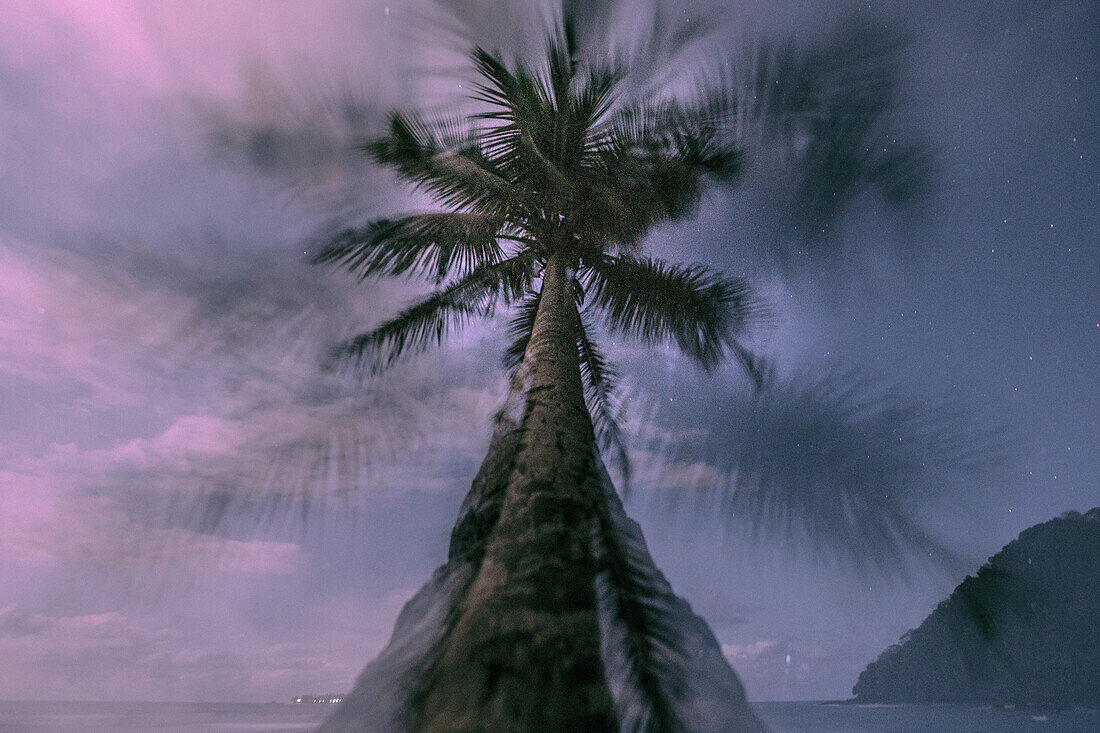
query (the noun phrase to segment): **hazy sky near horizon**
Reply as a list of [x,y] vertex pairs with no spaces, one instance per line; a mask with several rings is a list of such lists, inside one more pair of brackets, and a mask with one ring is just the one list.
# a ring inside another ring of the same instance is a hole
[[[402,283],[356,283],[306,264],[301,242],[334,206],[356,215],[386,214],[424,204],[346,147],[374,129],[386,110],[461,93],[451,76],[429,79],[414,72],[459,60],[444,47],[428,44],[412,17],[423,6],[398,0],[287,2],[8,0],[0,10],[0,688],[10,698],[286,701],[293,694],[342,692],[386,641],[399,608],[445,558],[449,526],[481,458],[504,390],[499,329],[480,328],[362,387],[318,369],[319,355],[341,335],[393,311],[412,292]],[[784,272],[750,246],[782,235],[770,188],[752,177],[731,196],[713,197],[693,220],[654,234],[651,252],[745,274],[774,302],[777,324],[755,342],[789,375],[855,367],[929,410],[957,403],[1009,430],[1013,456],[1000,472],[913,502],[924,527],[977,564],[1033,523],[1100,505],[1100,286],[1100,8],[1089,0],[952,4],[865,3],[813,3],[714,3],[729,28],[712,35],[702,52],[734,55],[758,35],[819,44],[836,22],[859,15],[909,31],[902,113],[937,153],[938,188],[919,223],[902,224],[864,200],[843,222],[844,263]],[[713,627],[753,699],[845,698],[863,666],[921,620],[962,577],[917,563],[907,579],[861,573],[785,547],[752,544],[686,514],[669,519],[658,499],[717,479],[745,383],[733,367],[705,376],[670,353],[616,344],[632,397],[629,424],[638,470],[628,511],[642,523],[658,566]],[[309,513],[268,499],[287,490],[310,493]],[[209,496],[243,496],[221,516]]]

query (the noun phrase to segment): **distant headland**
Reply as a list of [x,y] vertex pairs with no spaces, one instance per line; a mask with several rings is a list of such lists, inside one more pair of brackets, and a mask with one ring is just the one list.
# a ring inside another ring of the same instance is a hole
[[916,628],[907,633],[862,672],[853,689],[855,703],[974,703],[1065,708],[1077,707],[1100,708],[1100,507],[1083,514],[1072,512],[1028,529],[989,560],[973,577],[968,577]]

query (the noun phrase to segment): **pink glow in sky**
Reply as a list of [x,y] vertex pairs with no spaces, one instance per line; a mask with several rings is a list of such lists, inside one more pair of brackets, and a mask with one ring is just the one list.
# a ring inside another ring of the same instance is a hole
[[[426,204],[347,151],[389,109],[451,82],[414,82],[401,70],[442,59],[446,49],[417,47],[400,27],[421,3],[263,0],[7,0],[0,5],[0,689],[7,698],[129,698],[262,701],[347,689],[363,664],[385,644],[400,606],[443,559],[451,520],[482,456],[505,382],[497,365],[504,337],[486,327],[363,388],[317,369],[324,349],[351,328],[375,321],[412,296],[407,284],[356,284],[303,263],[301,240],[325,213],[312,206],[317,197],[354,203],[371,216]],[[937,253],[909,270],[880,266],[838,286],[817,271],[790,282],[772,270],[758,273],[781,313],[776,350],[787,368],[839,357],[896,376],[912,371],[929,392],[960,391],[1027,417],[1022,469],[1002,483],[923,507],[941,529],[981,560],[1028,526],[1070,509],[1086,510],[1100,501],[1100,396],[1093,371],[1100,358],[1094,276],[1100,269],[1097,223],[1097,48],[1084,29],[1098,27],[1094,2],[1037,2],[996,13],[945,3],[927,19],[915,19],[915,96],[944,155],[946,190],[914,250]],[[844,697],[862,666],[921,619],[958,579],[939,577],[871,586],[854,575],[719,541],[718,533],[663,524],[659,504],[640,500],[629,507],[643,523],[659,566],[712,624],[754,697]],[[706,377],[661,352],[616,343],[613,351],[634,380],[630,431],[638,439],[638,485],[669,493],[722,479],[721,452],[672,454],[673,447],[719,443],[741,384],[727,371]],[[767,236],[776,213],[748,186],[743,199],[713,202],[688,229],[657,234],[657,251],[741,272],[747,266],[733,245]],[[804,28],[836,13],[836,4],[794,2],[750,11],[764,25]],[[309,516],[269,499],[307,489],[327,498]],[[851,223],[853,237],[896,237],[870,219]],[[220,524],[199,497],[237,501]],[[744,3],[719,3],[726,15],[739,18]],[[256,153],[257,130],[278,144]]]

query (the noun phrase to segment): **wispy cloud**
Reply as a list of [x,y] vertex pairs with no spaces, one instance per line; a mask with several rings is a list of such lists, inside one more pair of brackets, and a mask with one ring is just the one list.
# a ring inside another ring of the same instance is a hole
[[[480,26],[458,30],[461,42],[424,48],[407,30],[411,14],[431,4],[329,0],[310,3],[9,0],[0,7],[0,577],[0,684],[9,696],[98,697],[223,697],[230,688],[253,700],[306,690],[337,691],[385,641],[402,601],[444,555],[448,522],[480,459],[503,384],[495,367],[500,345],[488,329],[472,331],[447,352],[411,362],[379,380],[356,384],[317,369],[326,346],[390,313],[411,295],[405,283],[353,285],[334,273],[310,270],[298,244],[335,208],[361,217],[419,204],[348,148],[391,108],[433,99],[445,105],[469,92],[451,72],[469,40],[493,41],[517,22],[512,11],[485,14],[479,1],[458,4]],[[1012,2],[997,11],[942,5],[951,27],[921,59],[936,132],[949,145],[954,205],[940,212],[950,231],[902,240],[859,215],[845,233],[869,239],[873,252],[921,244],[937,252],[936,277],[919,280],[876,260],[840,281],[812,266],[798,278],[767,283],[786,319],[764,344],[789,374],[814,350],[860,354],[904,351],[932,387],[965,384],[964,372],[1016,380],[1025,343],[1049,346],[1046,371],[1029,372],[1034,423],[1050,426],[1048,467],[1085,453],[1093,433],[1087,346],[1096,329],[1084,294],[1092,223],[1073,213],[1094,211],[1085,129],[1093,128],[1089,91],[1095,9],[1087,4]],[[907,388],[859,413],[844,399],[793,389],[754,407],[747,386],[722,373],[705,377],[621,343],[609,349],[629,369],[637,487],[683,497],[736,484],[737,474],[787,458],[776,475],[811,516],[835,490],[873,510],[926,506],[927,496],[942,496],[944,457],[973,437],[972,422],[922,420],[939,404],[924,387]],[[755,572],[730,580],[692,557],[676,571],[731,644],[726,651],[749,680],[781,680],[787,665],[835,688],[836,670],[857,668],[855,656],[896,638],[903,614],[934,598],[888,607],[892,626],[861,632],[864,644],[840,665],[766,623],[774,608],[743,607],[711,591],[785,581]],[[652,243],[664,253],[774,276],[774,267],[746,265],[757,246],[797,259],[799,244],[771,238],[798,211],[777,208],[772,192],[796,201],[805,179],[778,174],[713,205],[693,224]],[[977,485],[970,506],[983,505],[981,537],[990,546],[1037,520],[1089,499],[1093,464],[1079,458],[1077,488],[1054,491],[1039,479]],[[820,31],[836,4],[767,6],[730,4],[731,30],[715,42],[729,52],[750,20],[769,31],[800,27],[821,59],[837,49]],[[828,167],[805,134],[789,149],[766,150],[755,159],[758,173],[774,155]],[[857,186],[839,192],[846,217],[873,208],[882,188]],[[899,465],[916,478],[904,494],[880,495],[880,478]],[[990,239],[1014,245],[1015,260],[983,265]],[[321,525],[349,507],[350,519],[323,537],[300,530]],[[194,591],[157,596],[136,586],[160,580]],[[1026,495],[1031,514],[1008,514],[1004,498]],[[855,304],[849,314],[817,295],[840,291]],[[825,529],[853,529],[845,516],[822,511]],[[832,609],[819,623],[843,624],[858,611]],[[896,323],[895,295],[921,309]],[[399,73],[418,64],[446,72],[426,79]],[[1015,212],[1036,227],[1004,233]],[[854,163],[872,167],[882,159],[856,151]],[[1074,242],[1055,239],[1076,220]],[[648,15],[616,20],[645,26]]]
[[239,699],[280,697],[285,700],[297,691],[312,690],[336,692],[354,670],[347,662],[338,662],[315,642],[258,645],[255,639],[231,636],[214,639],[177,627],[140,623],[119,612],[65,616],[54,616],[28,611],[13,604],[0,609],[0,679],[10,695],[28,699],[119,699],[146,699],[163,696],[167,688],[177,700],[224,699],[227,695]]

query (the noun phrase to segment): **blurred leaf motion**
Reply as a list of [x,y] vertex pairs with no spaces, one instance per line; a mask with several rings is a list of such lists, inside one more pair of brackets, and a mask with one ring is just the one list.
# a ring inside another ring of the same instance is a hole
[[807,249],[821,257],[835,253],[838,221],[866,194],[876,194],[892,210],[908,211],[920,208],[934,192],[934,156],[931,146],[913,133],[913,124],[902,117],[902,96],[904,62],[909,40],[904,31],[850,15],[819,45],[761,41],[735,74],[734,90],[743,108],[742,139],[756,168],[778,168],[781,173],[774,182],[775,210],[788,218],[796,236],[774,239],[788,263],[793,249]]
[[705,369],[713,369],[726,354],[734,354],[752,374],[759,362],[738,339],[762,310],[746,281],[725,277],[702,266],[679,266],[636,255],[643,239],[654,226],[692,214],[708,186],[734,183],[740,172],[740,151],[730,138],[732,110],[722,89],[698,87],[695,99],[686,103],[669,96],[631,97],[624,59],[580,50],[576,9],[568,7],[543,44],[546,57],[528,66],[476,45],[468,55],[480,79],[472,86],[471,109],[466,118],[404,111],[391,113],[385,134],[358,143],[358,148],[437,201],[442,210],[381,220],[318,235],[311,261],[338,266],[360,279],[416,274],[439,286],[432,294],[332,350],[333,363],[375,374],[453,335],[473,321],[519,302],[504,363],[514,370],[523,360],[539,299],[540,281],[551,257],[560,257],[573,274],[576,339],[587,403],[602,448],[627,483],[630,464],[619,424],[621,406],[615,372],[598,346],[591,318],[598,315],[615,334],[635,336],[647,344],[676,346]]
[[194,104],[195,115],[217,162],[257,173],[275,183],[280,192],[291,200],[330,214],[360,209],[371,192],[364,186],[361,167],[347,151],[353,142],[368,134],[381,118],[367,90],[347,84],[340,86],[324,80],[320,72],[304,73],[300,66],[293,76],[279,72],[261,60],[246,67],[242,80],[243,96],[231,103],[208,100]]
[[[670,129],[722,120],[736,143],[723,163],[732,172],[748,164],[748,179],[767,188],[776,236],[752,246],[776,256],[786,267],[797,267],[803,254],[829,259],[841,248],[839,225],[858,205],[876,197],[888,210],[903,214],[920,211],[935,194],[937,164],[932,146],[918,134],[905,101],[906,64],[911,38],[903,21],[849,13],[835,19],[822,40],[749,38],[733,43],[735,19],[712,4],[672,9],[660,1],[644,3],[644,10],[612,0],[564,3],[574,20],[571,36],[573,55],[582,60],[604,59],[588,87],[587,103],[612,109],[623,99],[678,99],[679,105],[653,104],[623,110],[609,122],[620,136],[655,134],[664,122]],[[200,114],[217,153],[283,183],[295,195],[339,217],[363,207],[360,167],[346,151],[366,139],[374,140],[372,154],[398,166],[402,148],[377,145],[413,144],[403,150],[459,149],[472,141],[468,99],[446,96],[431,103],[431,113],[403,113],[392,118],[392,135],[385,144],[375,136],[383,115],[367,90],[317,81],[317,75],[282,78],[263,64],[252,64],[245,78],[245,96],[237,106],[206,104]],[[485,49],[481,62],[490,80],[507,83],[507,73],[492,58],[538,66],[546,24],[561,23],[553,1],[519,4],[468,0],[440,4],[440,12],[419,15],[421,33],[411,40],[432,47],[449,37],[457,60],[474,47]],[[467,82],[465,63],[450,68],[446,76]],[[608,37],[619,40],[614,54],[607,56]],[[437,167],[462,161],[435,161]]]
[[[637,527],[627,521],[601,462],[601,450],[629,476],[629,464],[620,428],[616,376],[595,340],[589,317],[599,315],[610,330],[653,344],[675,346],[704,368],[713,368],[726,353],[748,351],[739,341],[756,301],[747,284],[700,266],[683,267],[639,256],[644,239],[655,226],[684,219],[697,209],[705,190],[737,180],[740,157],[718,94],[711,115],[671,97],[636,96],[615,54],[580,52],[574,10],[569,6],[547,29],[537,62],[524,62],[475,44],[469,53],[475,75],[467,118],[458,125],[414,112],[393,112],[386,131],[358,147],[441,207],[426,216],[449,223],[408,234],[410,217],[366,224],[366,237],[337,237],[315,248],[313,263],[332,263],[361,279],[419,271],[440,289],[336,348],[336,361],[374,374],[396,365],[402,356],[442,342],[477,318],[516,304],[505,362],[516,370],[509,399],[522,409],[502,412],[489,452],[460,510],[447,561],[403,611],[407,619],[430,607],[441,578],[466,578],[444,612],[411,625],[360,676],[347,702],[323,726],[328,730],[388,729],[584,730],[762,730],[713,634],[672,592],[649,555]],[[393,679],[410,679],[402,709],[379,724],[371,711],[393,699]],[[459,250],[483,258],[467,275]]]
[[683,497],[673,493],[670,500],[741,531],[755,540],[779,541],[819,562],[849,565],[861,572],[903,573],[911,559],[924,556],[935,565],[957,572],[970,564],[920,527],[919,508],[950,492],[963,490],[973,482],[992,480],[1007,463],[1013,440],[1005,427],[980,411],[949,401],[930,402],[906,396],[898,387],[848,371],[827,370],[814,376],[803,372],[786,378],[769,371],[760,390],[748,397],[729,399],[728,419],[708,427],[707,436],[660,448],[668,461],[705,461],[717,468],[717,478],[702,480]]
[[471,62],[478,79],[461,101],[446,95],[419,112],[411,102],[384,119],[363,96],[321,87],[297,98],[267,72],[253,72],[242,110],[215,110],[206,116],[213,144],[247,166],[302,191],[349,179],[357,148],[439,203],[439,209],[363,220],[348,194],[326,207],[322,195],[308,198],[334,217],[311,241],[313,262],[338,266],[361,280],[394,275],[427,279],[436,290],[331,350],[332,363],[373,375],[460,332],[466,325],[516,306],[504,365],[514,371],[522,360],[537,308],[541,274],[558,228],[569,233],[576,276],[579,351],[589,407],[605,459],[628,476],[630,439],[621,428],[623,376],[608,362],[601,332],[632,335],[649,345],[672,345],[708,371],[731,356],[752,377],[758,391],[738,400],[738,418],[716,428],[703,451],[729,473],[729,482],[701,491],[698,502],[736,523],[748,521],[752,535],[808,542],[814,553],[860,567],[902,567],[913,552],[952,561],[951,553],[920,529],[915,510],[930,496],[963,486],[1005,456],[996,429],[978,430],[961,410],[943,414],[846,371],[782,378],[742,340],[769,313],[746,282],[697,265],[677,265],[640,254],[652,228],[696,213],[705,191],[747,180],[768,193],[774,237],[744,244],[748,252],[773,256],[787,267],[833,260],[848,244],[839,223],[868,201],[894,213],[917,212],[935,192],[935,155],[904,114],[908,36],[903,24],[845,15],[819,41],[753,39],[737,45],[728,15],[709,8],[677,8],[656,1],[639,8],[614,1],[517,4],[462,0],[412,18],[412,38],[421,44],[445,39],[470,63],[422,69],[467,81]]
[[[932,498],[990,477],[1007,453],[1003,429],[984,427],[961,406],[928,405],[849,370],[785,376],[747,340],[771,312],[748,281],[697,263],[677,264],[644,251],[653,231],[692,220],[710,193],[731,191],[746,181],[770,195],[774,235],[759,243],[735,243],[749,256],[772,256],[787,268],[842,262],[847,243],[841,221],[853,211],[917,212],[933,191],[933,156],[900,114],[906,36],[851,17],[821,43],[760,41],[740,56],[701,59],[723,45],[720,16],[615,2],[486,3],[469,0],[449,4],[423,27],[450,34],[465,59],[462,82],[429,100],[413,93],[383,117],[352,94],[294,104],[269,81],[255,81],[245,112],[208,114],[214,146],[270,179],[284,180],[328,219],[307,242],[309,264],[332,267],[373,290],[388,277],[428,283],[405,302],[376,293],[392,316],[361,313],[330,349],[325,378],[399,376],[421,355],[480,321],[507,343],[503,364],[514,376],[488,454],[460,510],[445,563],[406,606],[389,646],[365,672],[325,729],[447,729],[458,721],[490,728],[572,728],[658,730],[761,729],[713,632],[671,589],[649,555],[639,528],[627,519],[603,464],[619,468],[623,493],[633,486],[661,487],[661,473],[682,455],[711,472],[675,498],[756,540],[780,541],[818,561],[886,575],[905,575],[918,557],[957,569],[963,560],[921,526],[920,513]],[[624,380],[603,346],[610,335],[674,350],[708,373],[730,359],[749,377],[729,399],[730,419],[657,451],[658,471],[637,482],[623,421]],[[269,526],[298,511],[302,527],[362,464],[359,444],[323,446],[295,484],[255,494],[210,490],[192,526],[204,533],[226,532],[242,520]],[[383,195],[356,202],[355,157],[389,170],[412,193],[413,209],[400,214],[370,209]],[[602,669],[599,679],[575,674],[576,669]]]
[[131,440],[108,474],[97,477],[94,490],[122,516],[128,516],[148,532],[127,533],[117,541],[136,556],[183,559],[190,540],[196,552],[212,550],[213,539],[296,541],[315,528],[322,515],[355,511],[366,497],[381,490],[379,477],[396,458],[426,449],[423,427],[428,407],[410,384],[395,379],[387,389],[362,390],[356,381],[318,370],[318,356],[333,344],[347,320],[348,285],[302,265],[300,259],[258,248],[232,248],[221,240],[195,237],[174,248],[150,248],[128,240],[95,240],[65,253],[64,265],[74,281],[91,282],[123,303],[112,315],[116,320],[101,338],[104,349],[126,355],[127,369],[111,379],[124,383],[140,372],[146,388],[166,395],[141,415],[159,428],[149,435]]

